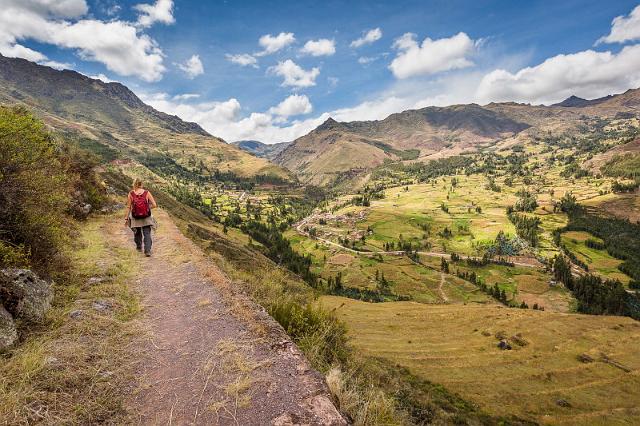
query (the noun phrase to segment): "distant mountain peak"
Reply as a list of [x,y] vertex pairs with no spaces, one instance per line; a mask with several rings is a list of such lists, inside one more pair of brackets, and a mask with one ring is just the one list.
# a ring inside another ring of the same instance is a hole
[[560,102],[552,105],[552,106],[569,107],[578,107],[583,106],[589,103],[588,99],[581,98],[574,95],[573,95]]
[[330,117],[328,119],[315,129],[319,131],[328,130],[339,129],[343,127],[343,125],[337,121]]
[[615,96],[609,95],[603,97],[595,99],[590,100],[578,97],[579,96],[572,95],[563,101],[550,106],[569,107],[583,107],[595,105],[607,101]]

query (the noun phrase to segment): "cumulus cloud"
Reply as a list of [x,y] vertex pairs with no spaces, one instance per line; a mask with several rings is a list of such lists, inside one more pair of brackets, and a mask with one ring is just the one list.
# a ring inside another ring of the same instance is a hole
[[329,116],[325,114],[309,120],[289,122],[285,127],[277,125],[283,122],[283,116],[276,115],[275,108],[281,113],[291,113],[300,108],[304,101],[288,102],[284,101],[267,112],[252,112],[246,117],[241,116],[241,106],[237,99],[233,98],[223,102],[204,102],[187,104],[174,99],[164,93],[156,94],[139,94],[140,98],[148,104],[161,111],[178,116],[185,120],[196,122],[209,132],[230,142],[249,139],[258,140],[267,143],[290,141],[307,133],[322,123]]
[[0,44],[0,51],[4,56],[11,57],[16,57],[25,59],[34,62],[42,63],[48,59],[46,55],[19,44]]
[[258,69],[257,60],[253,55],[247,54],[227,54],[225,56],[227,60],[233,63],[243,66],[250,66]]
[[88,7],[85,0],[4,0],[2,3],[4,7],[19,7],[40,15],[48,15],[52,17],[63,18],[73,18],[82,16],[88,13]]
[[628,16],[619,16],[613,19],[610,34],[599,39],[595,44],[606,43],[623,43],[627,41],[636,40],[640,39],[640,5],[637,5]]
[[200,75],[204,74],[204,68],[199,56],[200,55],[192,55],[188,60],[181,64],[178,64],[178,66],[181,70],[187,74],[188,78],[192,79]]
[[175,21],[173,14],[173,0],[157,0],[155,4],[138,4],[134,6],[134,9],[139,12],[137,23],[139,25],[146,28],[151,26],[157,22],[165,24],[173,24]]
[[308,40],[300,51],[303,54],[307,54],[313,56],[329,56],[333,55],[336,51],[335,44],[335,40],[324,39],[320,39],[316,40]]
[[279,116],[286,117],[311,113],[313,109],[312,105],[309,99],[306,95],[299,95],[295,94],[288,97],[276,106],[269,109],[269,112]]
[[263,49],[262,51],[255,54],[255,56],[264,56],[275,53],[295,42],[295,37],[293,33],[288,33],[282,32],[275,36],[268,34],[261,36],[259,40],[259,44]]
[[124,76],[137,76],[146,81],[158,81],[165,70],[163,63],[163,53],[154,40],[147,35],[139,33],[134,24],[122,21],[112,21],[106,22],[93,19],[77,19],[83,17],[87,10],[85,0],[65,0],[61,2],[45,0],[32,0],[24,1],[4,0],[3,6],[0,10],[0,53],[8,56],[19,57],[43,63],[49,60],[46,56],[20,44],[21,40],[30,39],[43,43],[52,44],[62,48],[74,49],[83,60],[102,62],[109,70]]
[[360,47],[364,45],[373,43],[378,40],[382,37],[382,32],[380,28],[372,29],[363,34],[363,36],[351,42],[350,46],[354,48]]
[[173,101],[167,93],[155,93],[153,94],[140,94],[139,97],[146,103],[161,111],[177,115],[186,120],[201,123],[207,123],[207,126],[235,121],[239,119],[239,115],[241,111],[240,104],[235,97],[223,102],[205,102],[193,104],[180,103],[178,99]]
[[407,33],[394,41],[394,46],[399,52],[389,67],[395,77],[401,79],[421,75],[428,75],[455,69],[459,69],[472,66],[473,62],[466,57],[474,51],[475,44],[465,33],[461,32],[451,37],[434,40],[426,37],[420,46],[416,40],[416,35],[412,33]]
[[290,59],[280,62],[276,65],[269,68],[268,72],[285,78],[281,86],[302,87],[306,87],[315,86],[315,80],[320,73],[319,68],[315,67],[310,70],[305,70]]
[[610,52],[600,52],[589,50],[567,55],[562,54],[549,58],[537,66],[524,68],[514,73],[502,69],[494,70],[483,77],[478,87],[477,96],[480,100],[550,103],[559,101],[573,95],[589,98],[594,98],[640,86],[640,45],[626,46],[617,54]]

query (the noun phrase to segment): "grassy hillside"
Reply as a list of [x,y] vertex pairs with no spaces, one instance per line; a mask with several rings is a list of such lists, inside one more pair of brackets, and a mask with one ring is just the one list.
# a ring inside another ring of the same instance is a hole
[[118,83],[107,83],[87,77],[73,71],[59,71],[21,59],[6,58],[0,55],[0,103],[25,105],[35,112],[49,125],[60,131],[66,131],[70,137],[89,139],[112,148],[122,157],[134,158],[147,164],[160,161],[175,162],[175,166],[199,175],[210,176],[216,172],[231,173],[244,179],[262,175],[290,181],[291,176],[288,172],[264,159],[258,158],[224,142],[219,138],[210,135],[195,123],[187,123],[176,117],[158,111],[145,104],[129,89]]
[[[374,304],[333,296],[320,298],[323,305],[334,310],[338,316],[348,324],[353,343],[362,356],[381,357],[405,367],[418,376],[438,383],[485,408],[490,413],[503,415],[512,414],[542,423],[557,424],[633,424],[640,421],[640,411],[637,406],[640,395],[640,362],[634,354],[640,349],[640,323],[627,318],[576,315],[526,310],[511,310],[498,307],[453,305],[437,306],[405,302]],[[513,350],[502,350],[497,347],[498,335],[510,341]]]

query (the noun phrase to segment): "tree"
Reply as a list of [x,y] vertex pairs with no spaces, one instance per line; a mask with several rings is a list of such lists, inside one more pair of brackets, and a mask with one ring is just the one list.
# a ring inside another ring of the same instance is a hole
[[572,289],[572,284],[573,282],[570,264],[566,261],[565,257],[561,255],[554,256],[552,267],[555,279],[560,282],[564,284],[568,289]]
[[578,206],[578,204],[575,196],[572,195],[572,193],[568,192],[564,194],[564,195],[560,201],[559,206],[561,211],[567,213],[574,211]]
[[443,256],[441,259],[441,271],[446,272],[444,273],[449,273],[449,264],[445,258]]

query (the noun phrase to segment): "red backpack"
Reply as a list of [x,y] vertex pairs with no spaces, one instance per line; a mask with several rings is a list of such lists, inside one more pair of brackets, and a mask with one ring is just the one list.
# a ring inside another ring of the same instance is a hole
[[143,219],[151,216],[151,210],[147,199],[147,195],[148,191],[145,190],[142,194],[138,195],[133,191],[130,193],[132,201],[131,203],[132,207],[131,209],[132,217],[138,219]]

